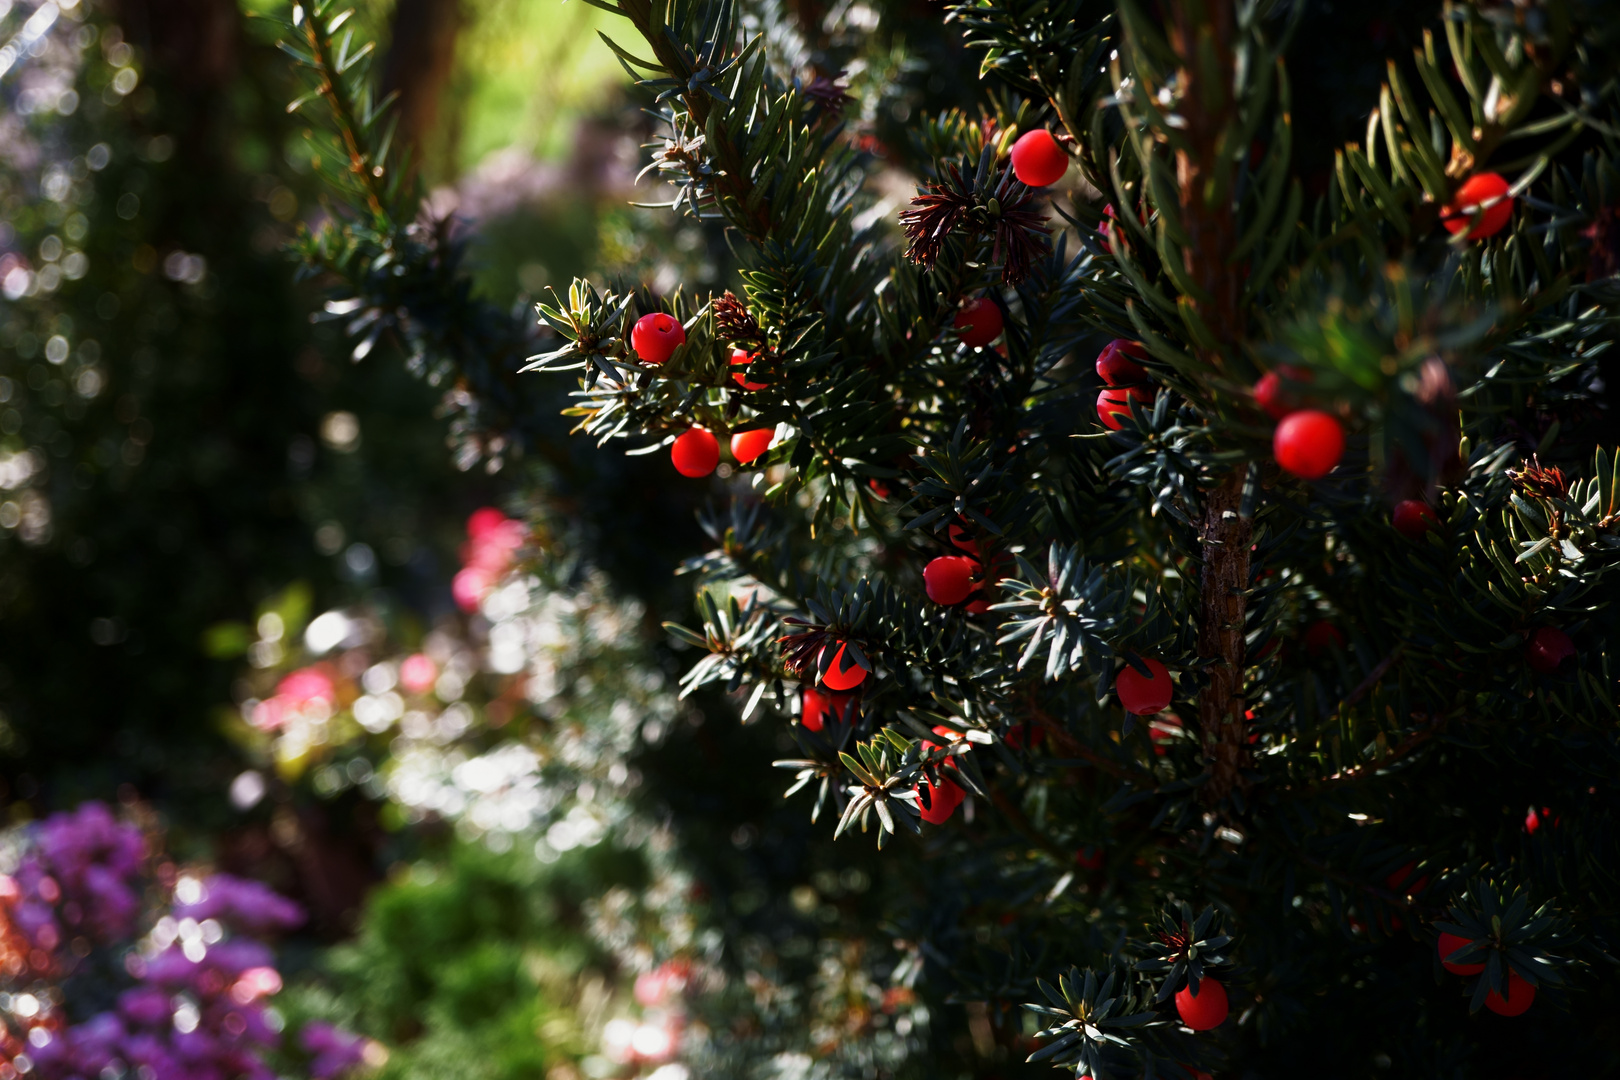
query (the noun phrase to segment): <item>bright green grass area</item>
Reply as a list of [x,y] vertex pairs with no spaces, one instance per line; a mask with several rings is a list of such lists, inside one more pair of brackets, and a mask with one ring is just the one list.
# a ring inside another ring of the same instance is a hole
[[[435,169],[431,151],[428,172],[437,183],[451,177],[431,175],[448,165],[453,173],[468,171],[494,151],[513,147],[545,160],[560,160],[568,155],[576,120],[601,103],[608,88],[629,83],[628,77],[597,33],[600,29],[620,39],[631,33],[628,22],[579,0],[462,0],[466,20],[458,37],[455,70],[441,106],[441,127],[455,147],[454,158]],[[386,49],[391,0],[355,0],[355,41],[376,40]],[[286,0],[239,0],[242,11],[250,15],[283,15],[291,8]]]
[[461,125],[455,164],[462,170],[470,169],[493,151],[513,147],[550,161],[565,157],[570,149],[575,120],[603,100],[605,88],[629,79],[596,31],[622,36],[631,31],[627,22],[579,0],[475,0],[467,6],[472,17],[459,42],[455,90]]

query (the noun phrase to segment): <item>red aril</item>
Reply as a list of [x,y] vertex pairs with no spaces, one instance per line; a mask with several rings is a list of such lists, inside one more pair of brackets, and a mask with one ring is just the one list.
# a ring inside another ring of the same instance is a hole
[[1318,620],[1309,627],[1304,636],[1304,642],[1307,652],[1312,656],[1318,656],[1334,647],[1344,649],[1347,643],[1344,634],[1328,620]]
[[684,329],[678,320],[664,313],[651,313],[641,317],[632,328],[631,343],[637,355],[643,362],[656,365],[664,363],[686,339]]
[[1392,523],[1397,532],[1410,540],[1419,540],[1432,528],[1439,524],[1439,520],[1433,509],[1420,500],[1403,500],[1395,506],[1392,515]]
[[[938,786],[926,781],[916,787],[919,797],[917,805],[924,821],[936,825],[942,824],[949,819],[957,808],[965,800],[966,792],[950,778],[941,775]],[[927,805],[923,805],[925,792]]]
[[1175,995],[1176,1008],[1184,1024],[1195,1031],[1211,1030],[1225,1021],[1229,1011],[1229,1003],[1223,986],[1213,978],[1206,977],[1200,981],[1198,992],[1194,995],[1190,984]]
[[1443,932],[1439,936],[1437,947],[1443,969],[1458,975],[1473,975],[1482,972],[1485,967],[1485,963],[1463,963],[1449,962],[1446,958],[1470,943],[1469,939]]
[[828,722],[841,722],[848,714],[850,703],[858,699],[858,694],[827,691],[807,685],[802,688],[800,721],[808,730],[820,732]]
[[678,472],[687,477],[703,477],[713,472],[718,465],[720,453],[718,441],[712,433],[702,428],[693,427],[677,438],[672,445],[671,454],[672,461]]
[[1131,400],[1150,403],[1152,399],[1151,391],[1142,387],[1109,387],[1100,392],[1097,401],[1097,410],[1099,418],[1103,425],[1111,430],[1120,430],[1125,420],[1131,417]]
[[1532,985],[1515,971],[1510,970],[1508,976],[1507,995],[1505,999],[1494,990],[1488,991],[1484,1007],[1501,1016],[1517,1016],[1529,1009],[1536,995],[1536,987]]
[[739,463],[746,464],[751,463],[769,450],[774,437],[774,429],[764,428],[734,433],[731,438],[730,445],[732,454]]
[[970,347],[981,348],[987,346],[1001,334],[1004,324],[1001,310],[991,298],[979,297],[965,303],[955,317],[953,325],[958,330],[961,340]]
[[849,691],[860,685],[867,676],[867,671],[851,659],[846,658],[846,644],[840,642],[828,668],[822,675],[821,683],[833,691]]
[[942,556],[929,561],[923,572],[926,591],[931,600],[941,605],[955,605],[965,600],[975,587],[973,577],[979,567],[974,560],[966,556]]
[[1153,658],[1142,658],[1143,663],[1148,669],[1151,675],[1144,676],[1128,663],[1116,674],[1115,687],[1119,699],[1126,711],[1138,715],[1151,715],[1167,707],[1173,695],[1174,684],[1168,669],[1159,661]]
[[1301,410],[1288,415],[1278,424],[1273,441],[1274,456],[1278,464],[1290,473],[1305,479],[1317,479],[1328,474],[1338,463],[1344,451],[1344,433],[1339,423],[1332,415],[1316,410]]
[[1549,675],[1555,673],[1566,660],[1575,655],[1576,650],[1572,641],[1564,632],[1555,627],[1545,626],[1537,629],[1532,635],[1526,651],[1527,662],[1538,674]]
[[1063,177],[1069,165],[1069,157],[1049,131],[1041,128],[1024,133],[1013,145],[1010,154],[1014,172],[1020,182],[1031,187],[1044,187],[1055,183]]
[[[747,378],[745,372],[733,372],[732,381],[745,391],[756,391],[766,388],[767,384],[751,382]],[[730,365],[734,367],[745,367],[753,362],[756,357],[740,348],[734,348],[730,358]]]
[[[1493,172],[1473,175],[1460,186],[1453,200],[1441,209],[1441,223],[1453,236],[1466,231],[1468,239],[1485,239],[1501,231],[1511,221],[1514,200],[1507,196],[1511,185],[1500,175]],[[1488,208],[1482,204],[1495,200]]]
[[1107,344],[1097,358],[1095,367],[1098,374],[1110,388],[1147,382],[1148,372],[1137,360],[1148,358],[1147,351],[1141,343],[1124,339],[1115,339]]

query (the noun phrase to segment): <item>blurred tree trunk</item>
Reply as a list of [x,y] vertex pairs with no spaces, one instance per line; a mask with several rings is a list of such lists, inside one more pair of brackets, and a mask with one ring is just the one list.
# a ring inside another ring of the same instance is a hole
[[234,0],[114,0],[110,10],[128,42],[148,56],[148,82],[153,76],[170,94],[165,97],[164,117],[184,159],[191,159],[194,165],[217,161],[221,146],[214,130],[226,101],[224,92],[238,73],[241,60],[241,15]]
[[399,119],[395,142],[415,153],[411,168],[419,170],[426,155],[434,151],[453,156],[453,144],[433,146],[433,137],[440,105],[453,70],[457,38],[464,19],[461,0],[398,0],[392,20],[391,41],[381,70],[381,92],[399,94],[394,107]]

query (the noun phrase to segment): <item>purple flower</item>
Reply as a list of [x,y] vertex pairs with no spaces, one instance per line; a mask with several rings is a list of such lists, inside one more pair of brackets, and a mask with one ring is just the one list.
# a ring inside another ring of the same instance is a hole
[[300,1035],[300,1042],[304,1049],[313,1055],[310,1070],[313,1080],[331,1080],[361,1063],[364,1058],[365,1040],[323,1021],[312,1021],[305,1025]]
[[[140,897],[135,886],[145,857],[145,842],[138,828],[120,824],[104,804],[89,801],[73,812],[53,814],[37,827],[38,858],[26,859],[16,878],[24,901],[34,897],[54,906],[60,900],[62,914],[69,926],[107,942],[132,935]],[[40,941],[41,948],[55,948]]]
[[199,883],[197,895],[176,903],[174,913],[177,918],[215,919],[240,932],[258,934],[293,928],[304,921],[305,913],[299,905],[258,882],[225,874],[216,874]]

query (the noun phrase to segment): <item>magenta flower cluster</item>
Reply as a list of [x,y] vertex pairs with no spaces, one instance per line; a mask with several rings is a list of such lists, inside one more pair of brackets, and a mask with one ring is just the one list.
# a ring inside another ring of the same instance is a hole
[[[13,926],[48,963],[30,962],[31,974],[8,971],[12,1002],[28,1000],[27,1015],[9,1016],[13,1033],[21,1027],[28,1072],[42,1080],[94,1080],[99,1077],[127,1076],[150,1080],[276,1080],[266,1055],[280,1045],[282,1020],[266,1001],[283,987],[271,950],[257,937],[296,927],[306,917],[300,906],[261,884],[224,874],[178,879],[168,910],[160,912],[142,941],[133,941],[141,910],[145,848],[139,829],[119,823],[105,806],[91,802],[70,814],[57,814],[37,828],[7,891],[6,912]],[[113,1007],[74,1024],[61,1008],[72,1009],[72,996],[49,984],[92,977],[79,959],[87,950],[69,944],[80,938],[92,941],[106,956],[122,956],[122,973],[129,979]],[[308,1024],[299,1037],[315,1080],[330,1080],[353,1068],[362,1058],[365,1041],[325,1024]]]
[[71,937],[83,936],[100,945],[131,937],[140,908],[139,885],[146,851],[140,830],[119,824],[104,804],[88,803],[75,812],[54,814],[38,826],[37,845],[25,854],[12,878],[10,920],[34,950],[52,955]]

